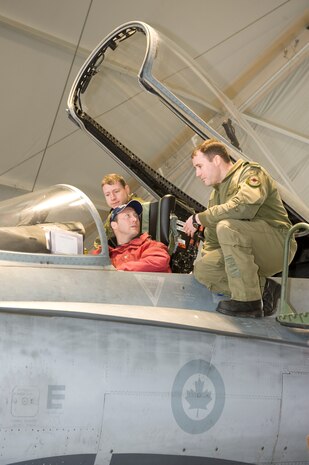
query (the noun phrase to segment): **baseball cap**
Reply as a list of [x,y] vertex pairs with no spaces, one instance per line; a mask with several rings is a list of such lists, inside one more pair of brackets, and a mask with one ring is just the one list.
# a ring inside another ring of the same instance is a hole
[[131,200],[126,204],[120,205],[120,206],[113,209],[111,213],[110,220],[110,222],[115,221],[116,216],[124,210],[125,208],[130,207],[134,209],[139,216],[140,216],[143,210],[143,208],[140,202],[136,200]]

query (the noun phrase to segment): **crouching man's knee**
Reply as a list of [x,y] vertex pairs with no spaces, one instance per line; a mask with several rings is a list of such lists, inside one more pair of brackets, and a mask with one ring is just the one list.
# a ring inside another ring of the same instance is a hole
[[207,276],[209,276],[209,272],[207,264],[207,262],[203,257],[195,261],[194,266],[193,273],[196,280],[203,284],[207,287],[209,287],[209,281],[207,280]]
[[224,243],[229,242],[233,235],[235,235],[235,231],[233,228],[232,221],[230,220],[222,220],[217,224],[216,229],[217,235],[219,243],[223,242]]

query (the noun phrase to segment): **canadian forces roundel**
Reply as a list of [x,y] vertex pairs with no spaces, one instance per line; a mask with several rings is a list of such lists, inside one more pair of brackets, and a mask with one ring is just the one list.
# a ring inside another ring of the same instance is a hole
[[171,406],[174,417],[178,425],[186,432],[192,434],[197,434],[202,433],[210,429],[218,420],[223,410],[225,401],[225,386],[219,371],[207,361],[199,359],[188,362],[180,369],[175,378],[172,389],[171,398]]
[[257,188],[261,186],[261,182],[258,176],[251,176],[247,178],[246,182],[249,186],[253,188]]

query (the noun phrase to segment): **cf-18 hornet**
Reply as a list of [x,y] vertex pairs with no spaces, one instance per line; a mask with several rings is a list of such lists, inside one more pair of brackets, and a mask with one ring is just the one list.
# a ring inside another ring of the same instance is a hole
[[[230,100],[209,81],[202,70],[174,42],[144,22],[134,21],[120,26],[108,35],[93,51],[80,70],[71,89],[67,105],[69,118],[102,148],[102,176],[107,173],[110,160],[117,163],[132,185],[139,186],[145,199],[144,213],[152,236],[169,245],[172,273],[120,272],[111,265],[102,216],[86,194],[73,185],[59,184],[2,202],[0,206],[0,273],[1,277],[0,330],[0,465],[146,465],[309,464],[309,423],[308,406],[309,366],[308,205],[300,199],[282,167],[275,166],[265,142],[239,113]],[[224,296],[211,292],[195,280],[191,271],[202,240],[200,231],[191,241],[182,231],[182,224],[191,214],[205,210],[209,193],[194,176],[190,156],[195,145],[212,136],[223,142],[235,160],[242,158],[259,162],[269,170],[276,180],[293,225],[286,244],[287,252],[292,234],[297,236],[298,252],[289,268],[286,262],[282,274],[273,278],[281,283],[281,298],[276,315],[257,319],[224,316],[214,310]],[[101,243],[101,253],[92,254],[93,243]]]

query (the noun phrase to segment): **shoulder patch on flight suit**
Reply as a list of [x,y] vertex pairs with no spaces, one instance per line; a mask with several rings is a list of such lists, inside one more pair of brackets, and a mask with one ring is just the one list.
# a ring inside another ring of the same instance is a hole
[[261,182],[258,176],[255,175],[251,175],[253,176],[249,176],[246,180],[246,182],[250,187],[255,188],[260,187],[261,183]]

